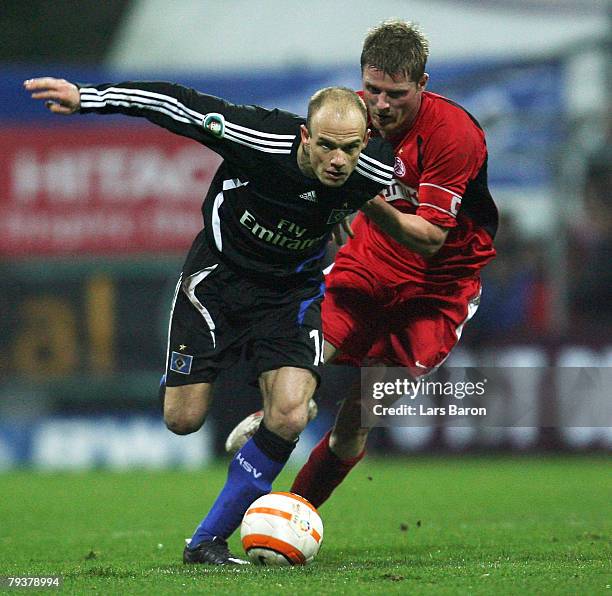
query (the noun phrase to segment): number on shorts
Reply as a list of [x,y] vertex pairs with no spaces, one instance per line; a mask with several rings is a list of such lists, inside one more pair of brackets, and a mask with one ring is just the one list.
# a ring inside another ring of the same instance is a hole
[[314,365],[316,366],[320,365],[324,363],[324,340],[320,333],[318,329],[311,329],[309,336],[314,339],[315,348],[315,352]]

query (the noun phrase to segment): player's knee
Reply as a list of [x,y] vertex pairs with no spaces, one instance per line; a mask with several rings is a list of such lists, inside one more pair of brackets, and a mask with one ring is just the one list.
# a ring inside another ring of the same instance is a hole
[[210,401],[210,387],[204,383],[199,385],[189,385],[178,387],[166,387],[163,411],[164,422],[169,430],[178,435],[186,435],[197,431],[203,424],[207,414]]
[[167,428],[175,434],[180,435],[187,435],[197,431],[201,425],[196,424],[191,420],[181,418],[164,416],[164,420]]
[[175,434],[180,435],[185,435],[193,433],[200,429],[204,421],[204,418],[192,412],[182,410],[170,409],[166,408],[164,411],[164,421],[168,429]]

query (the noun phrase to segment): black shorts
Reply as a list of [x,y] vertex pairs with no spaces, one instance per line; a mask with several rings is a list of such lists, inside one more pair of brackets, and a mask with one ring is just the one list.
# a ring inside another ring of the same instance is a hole
[[292,288],[260,284],[230,268],[203,244],[198,247],[196,259],[190,258],[178,282],[171,310],[166,369],[166,386],[175,386],[214,381],[220,372],[236,363],[244,351],[247,359],[253,362],[258,376],[263,372],[289,366],[311,370],[319,380],[318,366],[323,364],[323,337],[320,311],[324,290],[323,283],[318,281]]

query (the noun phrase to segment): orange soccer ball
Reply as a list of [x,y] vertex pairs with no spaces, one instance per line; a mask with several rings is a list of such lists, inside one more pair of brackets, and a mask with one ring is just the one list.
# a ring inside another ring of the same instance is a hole
[[309,501],[298,495],[286,492],[273,492],[259,498],[251,504],[244,516],[241,526],[241,541],[247,555],[254,564],[272,566],[305,565],[311,562],[318,553],[323,537],[323,523],[316,509]]

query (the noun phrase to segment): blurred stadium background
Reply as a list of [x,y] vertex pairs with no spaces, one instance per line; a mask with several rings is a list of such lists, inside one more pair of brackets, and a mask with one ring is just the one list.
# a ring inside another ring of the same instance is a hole
[[[477,116],[487,133],[490,152],[490,185],[502,213],[497,260],[485,271],[482,307],[462,338],[452,362],[538,368],[542,373],[508,385],[507,406],[511,411],[527,401],[537,405],[529,426],[518,428],[450,428],[382,429],[373,435],[372,449],[398,452],[527,451],[556,450],[612,450],[612,428],[583,425],[580,416],[581,385],[558,387],[554,371],[561,367],[612,367],[611,41],[612,7],[607,1],[567,0],[427,0],[350,3],[266,1],[133,0],[30,2],[6,0],[0,9],[0,418],[0,470],[29,464],[44,469],[200,466],[220,454],[227,430],[259,404],[258,394],[248,385],[246,364],[221,378],[210,423],[193,437],[173,438],[160,421],[156,393],[165,357],[167,318],[171,296],[184,254],[201,225],[200,204],[219,159],[207,149],[136,119],[84,116],[62,119],[50,115],[21,89],[23,79],[46,74],[84,82],[159,79],[176,81],[237,102],[277,106],[301,113],[314,90],[332,83],[360,87],[359,56],[364,32],[382,19],[397,16],[420,23],[431,40],[430,89],[456,99]],[[308,428],[294,457],[299,461],[331,421],[344,373],[331,367],[325,371],[320,417]],[[554,430],[538,426],[540,413],[554,407],[559,423]],[[602,394],[601,410],[610,409],[610,397]]]

